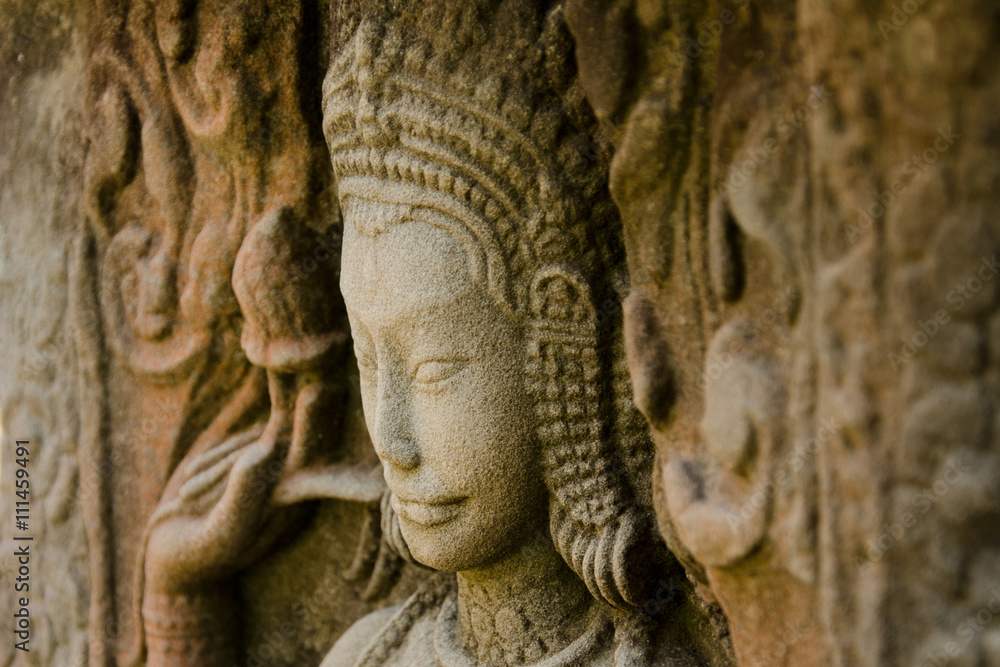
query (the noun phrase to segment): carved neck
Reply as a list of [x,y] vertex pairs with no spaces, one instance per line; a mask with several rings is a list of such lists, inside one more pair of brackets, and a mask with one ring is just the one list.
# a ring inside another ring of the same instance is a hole
[[486,567],[458,573],[460,635],[470,653],[477,657],[477,662],[501,667],[535,662],[560,651],[586,630],[590,609],[595,602],[583,583],[559,555],[548,538],[529,541],[510,557]]

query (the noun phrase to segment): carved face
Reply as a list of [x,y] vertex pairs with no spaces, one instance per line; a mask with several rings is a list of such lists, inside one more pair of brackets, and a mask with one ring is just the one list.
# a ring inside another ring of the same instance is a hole
[[[493,564],[531,536],[544,512],[546,496],[533,435],[533,409],[524,389],[525,344],[521,326],[497,305],[474,275],[468,249],[449,232],[425,222],[406,221],[409,209],[367,202],[355,206],[345,201],[345,230],[341,281],[359,361],[365,418],[393,496],[403,535],[415,559],[435,569],[461,571]],[[355,220],[358,216],[381,217],[378,234],[359,231],[368,221]]]

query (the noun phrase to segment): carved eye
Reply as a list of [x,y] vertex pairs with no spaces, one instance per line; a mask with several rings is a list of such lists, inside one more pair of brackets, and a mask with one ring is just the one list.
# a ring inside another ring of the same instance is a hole
[[450,360],[435,359],[422,362],[418,365],[415,375],[416,382],[423,384],[434,384],[442,382],[450,378],[465,368],[467,364],[467,360],[462,359]]

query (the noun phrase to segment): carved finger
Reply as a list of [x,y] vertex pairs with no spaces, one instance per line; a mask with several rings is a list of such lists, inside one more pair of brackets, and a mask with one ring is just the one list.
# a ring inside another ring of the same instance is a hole
[[620,606],[625,603],[621,597],[614,579],[613,564],[615,540],[617,534],[616,523],[603,528],[599,539],[594,563],[596,582],[600,592],[599,599],[609,600],[614,606]]
[[[701,563],[715,567],[725,567],[731,565],[751,552],[762,540],[766,531],[771,499],[769,481],[765,475],[754,487],[742,478],[725,469],[699,467],[688,461],[675,459],[666,465],[663,471],[667,502],[673,522],[682,541]],[[718,482],[720,478],[729,482],[729,488]],[[715,489],[711,495],[704,494],[706,488]]]
[[289,469],[292,454],[289,454],[282,480],[274,494],[273,500],[276,506],[289,505],[309,500],[322,499],[333,499],[359,503],[372,507],[377,508],[387,487],[382,475],[372,475],[369,466],[354,464],[335,464],[323,467],[293,471]]
[[211,512],[207,528],[209,535],[220,541],[220,548],[243,549],[251,540],[259,528],[264,509],[269,503],[272,492],[281,474],[284,449],[279,443],[265,434],[264,438],[247,448],[233,465],[223,496]]
[[189,501],[196,499],[220,483],[230,472],[233,466],[243,452],[235,450],[213,466],[189,479],[179,490],[179,496],[182,500]]
[[375,508],[368,508],[360,532],[354,558],[350,566],[342,575],[347,581],[356,582],[369,575],[374,568],[382,540],[381,519],[380,512]]
[[612,567],[615,583],[623,601],[634,607],[641,607],[645,601],[642,597],[643,581],[633,581],[630,568],[634,563],[635,548],[641,538],[640,521],[638,517],[630,513],[622,518],[619,529],[616,533],[616,537],[612,560]]
[[206,451],[191,460],[184,465],[184,475],[189,479],[210,468],[234,452],[244,447],[260,437],[263,430],[263,424],[249,430],[234,435],[213,448]]
[[287,463],[289,472],[293,472],[303,468],[311,458],[311,450],[322,444],[316,436],[315,424],[317,411],[322,407],[321,397],[323,392],[323,386],[317,382],[304,385],[300,390],[294,406],[292,443],[289,453]]
[[595,598],[601,599],[602,592],[597,579],[597,574],[595,566],[599,544],[599,537],[595,538],[591,537],[587,546],[586,552],[583,559],[583,564],[582,573],[584,581],[588,589]]

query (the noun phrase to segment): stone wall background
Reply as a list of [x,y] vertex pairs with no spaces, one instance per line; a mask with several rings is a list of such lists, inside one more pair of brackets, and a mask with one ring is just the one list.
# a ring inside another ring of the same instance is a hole
[[31,580],[31,610],[35,632],[30,654],[16,653],[9,635],[0,645],[0,665],[86,665],[90,584],[87,545],[80,504],[76,447],[78,435],[77,388],[74,335],[69,312],[72,239],[81,222],[82,171],[85,151],[81,104],[86,63],[87,3],[62,0],[16,1],[0,4],[0,279],[0,421],[1,427],[0,514],[6,517],[0,530],[0,549],[4,554],[0,567],[0,607],[14,609],[14,477],[14,439],[28,438],[31,443],[31,517],[29,534],[34,535]]
[[627,323],[636,399],[651,422],[660,449],[655,483],[662,530],[677,553],[726,611],[739,664],[934,665],[1000,665],[997,620],[988,603],[997,588],[998,455],[996,423],[996,272],[991,265],[998,248],[997,181],[996,85],[997,5],[989,2],[858,2],[850,1],[649,3],[569,3],[588,94],[618,140],[611,184],[629,233],[633,291]]
[[[81,242],[87,235],[83,195],[87,132],[84,119],[91,11],[107,11],[107,6],[85,2],[19,1],[0,4],[0,314],[0,420],[2,455],[0,510],[9,519],[0,528],[0,607],[14,609],[14,474],[14,438],[31,440],[31,531],[34,537],[31,576],[32,652],[16,652],[11,641],[0,642],[0,665],[92,665],[94,655],[111,656],[134,638],[134,626],[129,623],[130,595],[118,597],[122,618],[96,624],[90,619],[94,575],[86,530],[79,458],[84,419],[94,420],[91,405],[109,380],[106,350],[78,324],[98,318],[85,287],[94,283],[79,276]],[[239,664],[297,665],[319,663],[337,636],[374,606],[359,599],[359,584],[346,581],[341,574],[351,565],[365,512],[359,506],[323,502],[304,529],[285,549],[254,567],[245,578],[246,651]],[[364,429],[356,378],[343,377],[348,394],[343,421],[350,456],[370,461],[374,456]],[[148,439],[171,433],[180,412],[160,410],[151,431],[136,427],[118,435],[122,445],[139,452]],[[124,472],[127,484],[135,480],[117,458],[91,470],[91,488],[109,484]],[[311,7],[314,34],[321,34],[328,10],[322,2]],[[410,572],[394,590],[392,600],[407,596],[416,583]],[[119,501],[111,512],[128,514],[135,509]],[[323,68],[317,66],[313,84],[322,78]],[[131,568],[131,553],[118,557]],[[83,241],[84,265],[91,262]],[[81,370],[80,354],[89,361]]]

